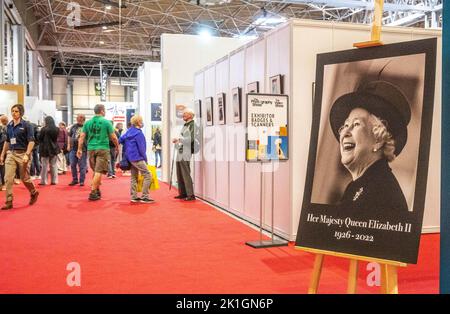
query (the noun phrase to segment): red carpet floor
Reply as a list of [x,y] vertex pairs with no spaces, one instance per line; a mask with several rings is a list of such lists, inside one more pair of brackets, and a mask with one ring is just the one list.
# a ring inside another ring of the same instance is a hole
[[[60,185],[40,187],[41,195],[37,204],[31,207],[27,205],[29,197],[23,186],[15,186],[15,210],[0,212],[0,293],[306,293],[314,259],[311,254],[295,250],[292,245],[288,247],[256,250],[244,245],[245,241],[258,239],[257,231],[200,201],[185,203],[172,199],[176,192],[162,183],[160,190],[151,194],[158,202],[149,204],[129,204],[129,177],[119,177],[113,180],[104,179],[102,190],[103,200],[96,202],[88,202],[89,187],[68,187],[69,175],[60,177]],[[438,293],[439,279],[439,235],[424,235],[421,242],[419,263],[400,270],[399,275],[399,293]],[[348,261],[330,257],[325,259],[319,293],[345,293]],[[81,267],[81,287],[69,287],[66,283],[67,272],[66,267],[69,262],[78,262]],[[366,264],[361,264],[358,293],[378,293],[378,288],[368,287],[365,281],[367,275]],[[6,192],[1,192],[0,202],[4,202]]]

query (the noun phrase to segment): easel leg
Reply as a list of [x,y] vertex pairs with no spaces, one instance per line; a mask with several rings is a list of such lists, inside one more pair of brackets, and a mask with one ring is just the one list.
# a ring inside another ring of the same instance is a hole
[[359,266],[358,260],[352,259],[351,258],[350,263],[348,279],[348,284],[347,293],[350,294],[355,294],[357,289],[358,265]]
[[308,292],[308,294],[316,294],[318,290],[318,287],[320,279],[322,268],[324,255],[322,254],[316,254],[313,271]]
[[384,264],[382,267],[381,276],[382,274],[381,291],[384,294],[398,294],[398,278],[397,267],[395,266]]

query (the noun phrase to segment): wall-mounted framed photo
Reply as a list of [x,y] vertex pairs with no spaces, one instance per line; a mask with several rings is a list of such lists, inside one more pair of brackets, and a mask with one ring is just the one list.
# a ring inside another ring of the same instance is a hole
[[283,75],[277,75],[270,77],[270,93],[273,94],[282,94],[284,93],[283,88]]
[[239,123],[242,122],[242,98],[241,94],[242,94],[240,86],[232,89],[232,98],[233,114],[233,118],[235,123]]
[[200,101],[199,99],[194,101],[194,109],[198,118],[200,119],[202,118],[202,114],[201,99]]
[[249,83],[247,86],[247,93],[259,93],[259,81],[254,81],[256,82]]
[[161,107],[161,103],[151,103],[151,120],[154,121],[161,121],[162,113]]
[[219,93],[218,95],[217,93],[218,112],[218,122],[220,125],[224,125],[226,122],[226,109],[225,104],[226,106],[225,99],[225,93]]
[[206,124],[207,126],[211,126],[214,124],[213,117],[213,97],[208,97],[205,99],[206,113]]

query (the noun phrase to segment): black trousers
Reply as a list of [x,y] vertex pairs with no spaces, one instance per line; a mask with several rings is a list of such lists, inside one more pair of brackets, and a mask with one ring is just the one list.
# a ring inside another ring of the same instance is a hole
[[188,160],[180,160],[176,162],[177,179],[178,183],[179,194],[182,195],[186,195],[187,197],[192,196],[194,195],[193,182],[190,173],[190,161]]

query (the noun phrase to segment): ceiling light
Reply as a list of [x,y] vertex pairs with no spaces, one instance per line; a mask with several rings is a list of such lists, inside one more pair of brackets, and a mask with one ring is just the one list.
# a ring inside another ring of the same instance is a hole
[[203,29],[198,33],[201,37],[206,38],[212,37],[211,36],[211,34],[209,30],[207,29]]
[[99,44],[102,45],[104,44],[104,41],[100,41]]

